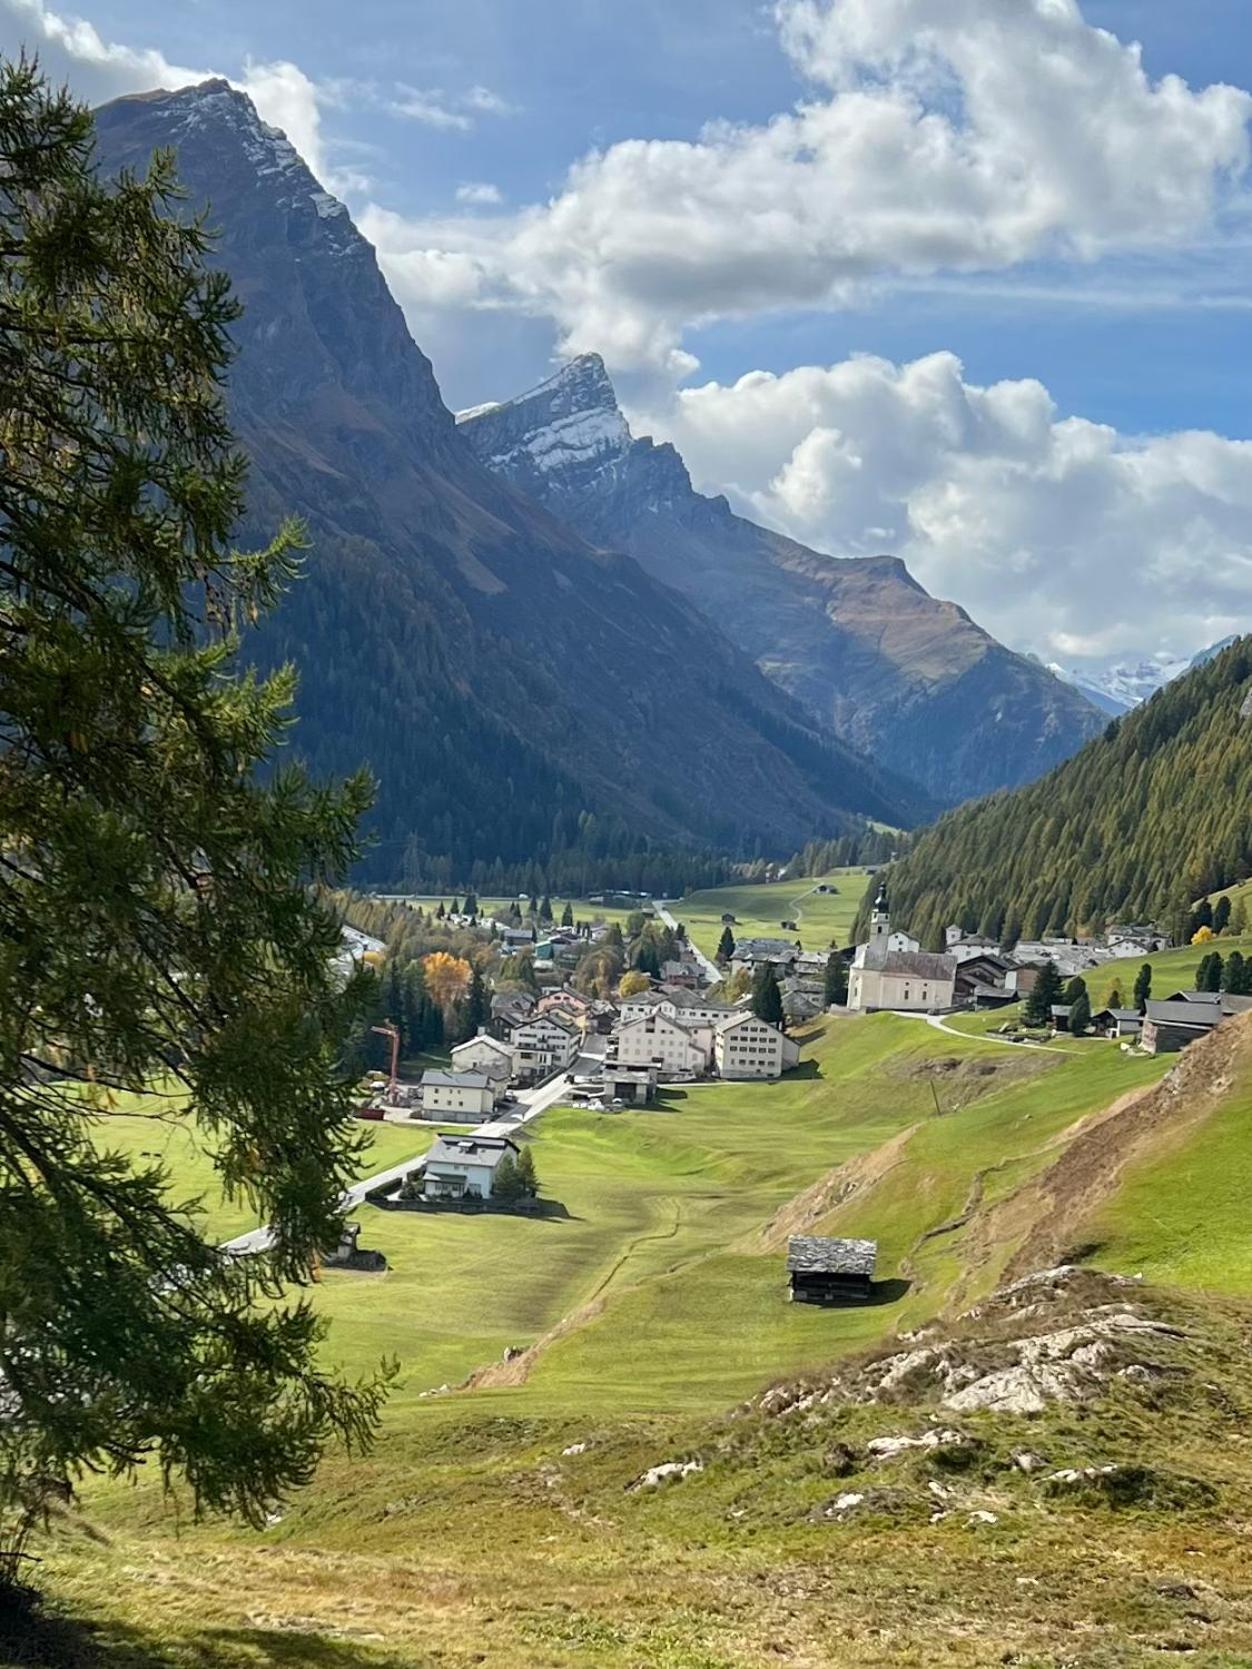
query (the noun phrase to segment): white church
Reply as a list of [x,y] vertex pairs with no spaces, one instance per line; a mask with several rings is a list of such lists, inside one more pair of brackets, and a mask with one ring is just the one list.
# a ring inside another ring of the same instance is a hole
[[881,886],[873,908],[869,941],[857,947],[849,975],[848,1008],[864,1011],[894,1010],[934,1012],[954,1006],[957,960],[951,956],[921,951],[920,943],[903,932],[891,931],[886,883]]

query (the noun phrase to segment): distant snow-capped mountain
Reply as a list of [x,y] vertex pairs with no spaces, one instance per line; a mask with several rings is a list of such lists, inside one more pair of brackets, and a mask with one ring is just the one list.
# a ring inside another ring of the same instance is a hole
[[1080,690],[1099,707],[1113,715],[1128,711],[1182,674],[1209,661],[1236,640],[1231,634],[1189,658],[1160,653],[1135,660],[1102,665],[1098,663],[1076,668],[1050,663],[1050,671]]

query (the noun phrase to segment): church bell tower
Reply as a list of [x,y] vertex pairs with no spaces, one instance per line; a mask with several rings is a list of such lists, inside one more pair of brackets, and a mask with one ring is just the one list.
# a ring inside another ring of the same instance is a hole
[[885,879],[879,889],[872,911],[870,929],[870,943],[885,941],[890,934],[889,905]]

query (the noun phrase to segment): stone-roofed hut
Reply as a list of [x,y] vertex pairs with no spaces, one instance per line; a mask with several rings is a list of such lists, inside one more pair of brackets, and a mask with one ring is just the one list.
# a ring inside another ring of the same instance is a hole
[[878,1243],[870,1240],[793,1235],[788,1242],[787,1265],[790,1301],[829,1305],[867,1302],[871,1298]]

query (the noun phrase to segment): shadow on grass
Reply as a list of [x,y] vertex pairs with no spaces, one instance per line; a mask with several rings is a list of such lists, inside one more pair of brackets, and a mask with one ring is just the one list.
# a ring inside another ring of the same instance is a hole
[[84,1622],[38,1605],[0,1601],[0,1666],[4,1669],[413,1669],[414,1660],[370,1643],[340,1640],[304,1630],[226,1629],[189,1631],[171,1640],[167,1634],[110,1622]]
[[912,1286],[909,1280],[897,1277],[873,1282],[871,1286],[871,1295],[868,1301],[869,1307],[873,1307],[898,1303],[906,1296]]
[[816,1079],[823,1076],[817,1062],[811,1058],[803,1060],[796,1066],[788,1070],[785,1076],[785,1081],[789,1082],[805,1079]]

